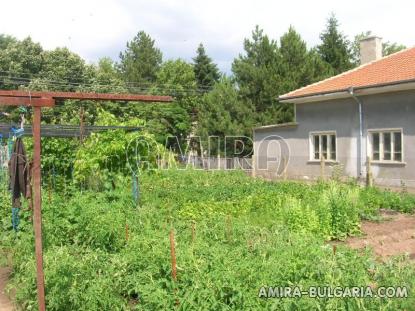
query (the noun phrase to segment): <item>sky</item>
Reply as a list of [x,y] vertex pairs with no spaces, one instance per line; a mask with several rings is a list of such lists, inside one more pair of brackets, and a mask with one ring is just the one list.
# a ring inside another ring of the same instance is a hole
[[223,72],[230,73],[233,59],[243,52],[243,39],[249,37],[255,25],[259,25],[267,35],[274,39],[281,37],[291,25],[299,32],[309,47],[319,44],[319,35],[324,28],[329,14],[334,11],[340,23],[340,29],[351,39],[357,34],[368,30],[388,41],[396,42],[409,46],[415,46],[413,11],[415,11],[415,1],[395,0],[350,0],[346,1],[330,0],[310,0],[306,1],[288,0],[282,1],[254,0],[192,0],[73,0],[69,1],[55,0],[0,0],[0,33],[12,35],[20,39],[31,36],[34,41],[39,42],[47,49],[66,46],[90,63],[107,56],[117,61],[119,53],[125,49],[126,42],[131,40],[140,30],[144,30],[156,41],[156,45],[161,49],[164,59],[182,58],[189,61],[194,57],[198,43],[203,43],[209,55]]

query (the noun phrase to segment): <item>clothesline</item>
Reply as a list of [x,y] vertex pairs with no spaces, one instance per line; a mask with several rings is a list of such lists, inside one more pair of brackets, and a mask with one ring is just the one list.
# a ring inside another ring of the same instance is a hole
[[[77,137],[81,137],[81,129],[79,125],[41,125],[41,137],[59,137],[64,138]],[[143,128],[139,127],[127,126],[97,126],[85,125],[82,130],[82,136],[88,136],[92,133],[97,132],[104,132],[110,130],[122,130],[126,132],[140,131]],[[11,124],[0,124],[0,134],[5,138],[9,137],[9,133],[11,132]],[[31,125],[26,125],[25,130],[23,136],[32,136],[32,129]],[[17,125],[14,126],[17,127]]]

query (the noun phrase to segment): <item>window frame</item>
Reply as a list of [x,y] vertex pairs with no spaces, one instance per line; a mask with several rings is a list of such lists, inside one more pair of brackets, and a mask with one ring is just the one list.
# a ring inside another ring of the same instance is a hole
[[[326,136],[328,137],[327,142],[327,154],[328,158],[324,160],[325,162],[334,163],[338,163],[338,145],[337,132],[334,130],[331,130],[327,131],[315,131],[309,132],[309,162],[321,162],[323,153],[322,148],[322,136]],[[319,136],[319,159],[315,159],[314,155],[315,153],[315,146],[314,142],[315,136]],[[335,140],[335,159],[331,159],[331,154],[332,152],[331,147],[330,136],[334,136]]]
[[[378,129],[367,129],[367,156],[371,158],[371,163],[386,164],[405,164],[404,141],[404,133],[403,128],[382,128]],[[390,144],[390,148],[391,160],[385,160],[384,158],[384,133],[390,134],[390,138],[391,140]],[[398,131],[401,135],[401,160],[399,161],[395,160],[395,135]],[[373,155],[373,134],[375,133],[379,134],[379,160],[374,160]]]

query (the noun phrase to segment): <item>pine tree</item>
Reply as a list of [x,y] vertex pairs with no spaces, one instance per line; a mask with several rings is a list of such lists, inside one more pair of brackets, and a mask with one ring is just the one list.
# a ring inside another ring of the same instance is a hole
[[[252,116],[253,114],[252,107],[248,105],[246,101],[241,100],[237,88],[232,80],[226,77],[222,77],[220,81],[214,85],[212,90],[204,95],[201,99],[197,132],[203,139],[204,142],[208,142],[208,136],[214,136],[218,138],[217,142],[211,142],[211,145],[205,145],[205,148],[209,148],[213,155],[225,151],[225,137],[234,135],[237,136],[250,136],[252,133]],[[230,155],[232,151],[228,150]]]
[[252,38],[245,40],[244,45],[245,55],[241,55],[233,61],[232,70],[239,89],[239,94],[246,104],[252,106],[254,113],[251,118],[255,124],[269,124],[287,121],[291,119],[290,113],[286,114],[286,105],[280,105],[277,100],[278,95],[282,94],[282,84],[279,65],[281,58],[276,41],[272,40],[257,26],[252,34]]
[[195,58],[193,58],[194,64],[194,70],[197,82],[199,88],[203,90],[208,90],[212,88],[215,83],[220,79],[220,74],[216,64],[213,63],[211,58],[207,55],[204,47],[201,42],[196,52],[197,54]]
[[339,23],[335,15],[333,14],[328,18],[326,29],[320,34],[320,38],[322,42],[317,48],[318,52],[324,61],[331,65],[336,75],[347,70],[351,69],[353,66],[353,57],[351,49],[350,44],[346,36],[339,31]]
[[162,54],[160,50],[155,47],[155,41],[147,34],[143,31],[140,31],[134,38],[132,41],[128,42],[126,50],[120,54],[120,69],[123,79],[126,81],[140,82],[145,83],[154,82],[156,79],[157,72],[162,62]]
[[316,50],[308,50],[305,41],[304,42],[299,34],[291,25],[289,29],[280,39],[280,47],[279,49],[281,57],[280,64],[280,74],[284,77],[282,80],[282,88],[284,93],[326,78],[333,74],[329,65],[323,61],[315,51]]

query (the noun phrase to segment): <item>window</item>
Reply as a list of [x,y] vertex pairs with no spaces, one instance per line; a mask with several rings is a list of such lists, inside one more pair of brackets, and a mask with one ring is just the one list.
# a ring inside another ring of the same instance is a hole
[[370,155],[373,161],[394,162],[403,162],[403,152],[402,148],[403,144],[402,140],[403,140],[402,130],[375,130],[369,131],[370,151]]
[[337,156],[336,153],[336,135],[333,131],[329,133],[311,133],[311,160],[319,161],[323,158],[330,161],[336,161]]

